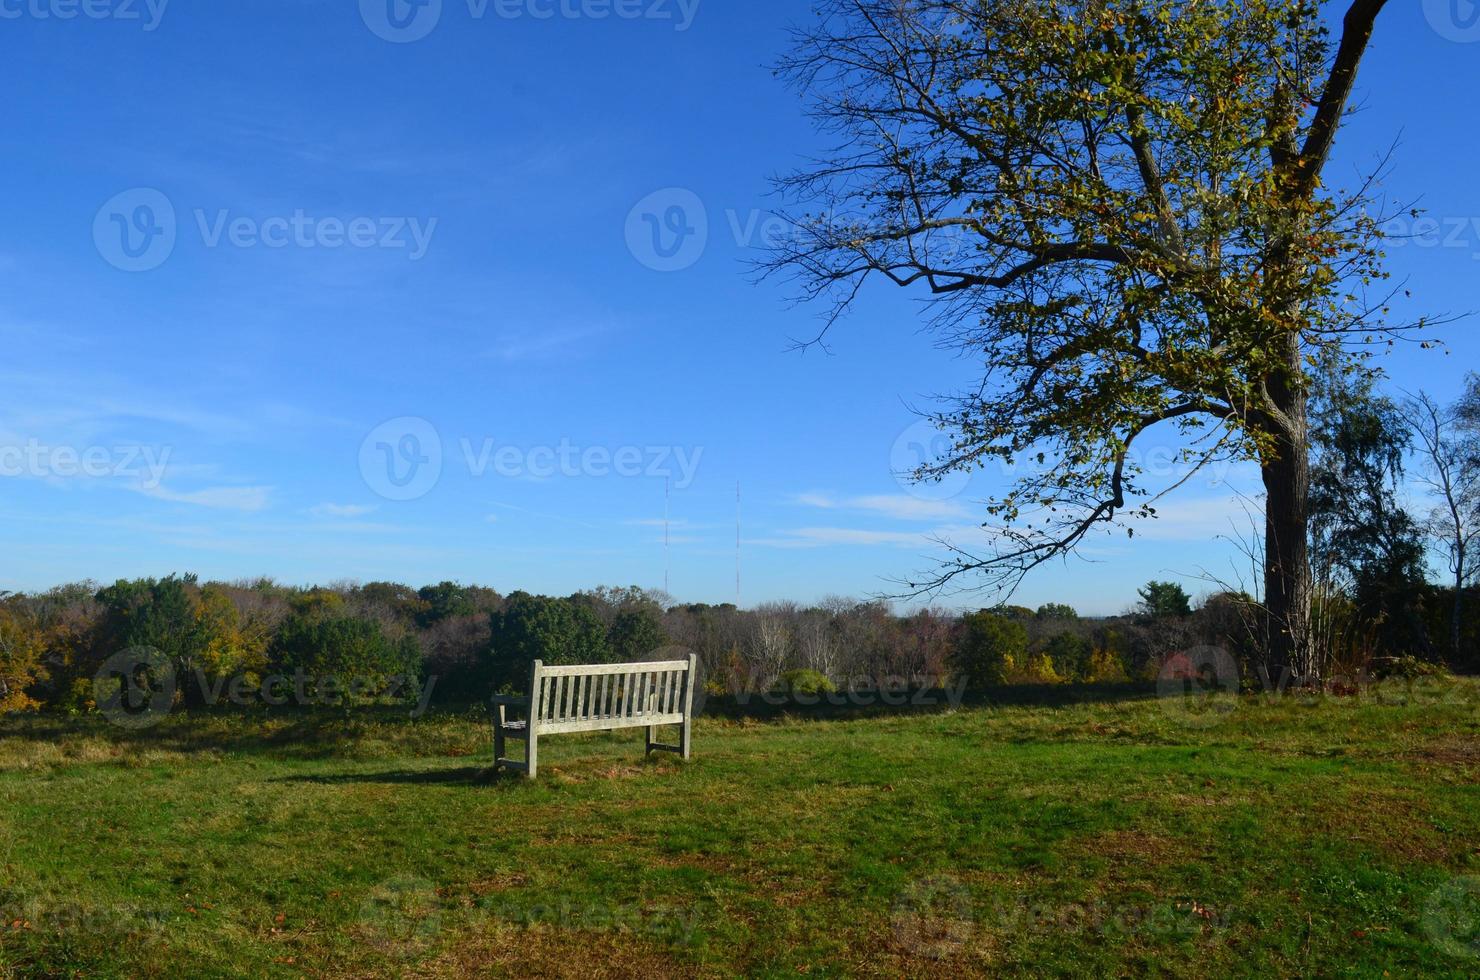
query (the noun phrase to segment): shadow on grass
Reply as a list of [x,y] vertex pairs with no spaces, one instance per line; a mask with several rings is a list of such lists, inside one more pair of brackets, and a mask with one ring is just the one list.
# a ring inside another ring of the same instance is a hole
[[507,771],[494,772],[490,767],[463,767],[455,769],[321,775],[300,775],[274,778],[271,782],[306,783],[330,785],[355,784],[439,785],[494,785],[504,783],[514,784],[520,780],[520,774]]
[[[389,741],[410,755],[458,757],[468,755],[469,733],[487,734],[487,710],[481,703],[436,705],[426,715],[412,720],[405,705],[364,706],[352,710],[284,707],[267,710],[177,710],[150,727],[134,729],[117,726],[101,716],[36,715],[0,717],[0,742],[52,743],[92,738],[136,752],[263,754],[309,762],[352,755],[361,742]],[[959,708],[1056,707],[1141,700],[1155,696],[1154,686],[1146,684],[1028,685],[998,687],[975,692],[938,688],[803,695],[750,694],[709,696],[703,702],[699,717],[766,722],[808,720],[831,721],[938,714]]]
[[[352,710],[290,707],[251,711],[220,709],[172,712],[147,728],[129,728],[114,724],[100,715],[69,716],[49,714],[0,717],[0,742],[58,743],[76,739],[96,739],[137,752],[153,751],[186,754],[211,752],[267,754],[307,761],[340,757],[364,740],[391,738],[409,749],[436,750],[466,731],[465,724],[487,732],[487,712],[480,706],[437,711],[418,719],[409,718],[405,706],[362,706]],[[464,751],[442,751],[448,755],[468,754]]]
[[791,719],[844,720],[903,715],[940,713],[960,708],[1040,707],[1059,708],[1085,704],[1101,704],[1145,700],[1156,696],[1155,686],[1147,683],[1122,683],[1118,684],[1048,685],[1003,685],[976,691],[942,688],[914,688],[896,691],[867,690],[803,696],[753,693],[710,696],[705,700],[703,714],[722,718],[762,720]]

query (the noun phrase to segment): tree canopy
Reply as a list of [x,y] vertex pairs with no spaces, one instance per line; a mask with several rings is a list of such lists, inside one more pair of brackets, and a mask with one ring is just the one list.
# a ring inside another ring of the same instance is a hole
[[[1388,323],[1376,221],[1361,186],[1344,191],[1321,180],[1383,0],[1356,0],[1346,7],[1339,40],[1333,40],[1320,3],[1302,0],[824,0],[818,25],[802,31],[779,70],[803,91],[821,128],[837,140],[826,160],[784,179],[797,232],[768,260],[768,270],[796,276],[805,297],[830,300],[824,334],[871,279],[929,290],[943,338],[982,360],[983,379],[930,414],[952,437],[949,450],[914,474],[922,481],[993,464],[1037,463],[987,507],[990,544],[955,543],[943,568],[907,586],[913,595],[957,584],[1009,590],[1031,569],[1072,550],[1097,528],[1130,517],[1155,515],[1158,501],[1198,469],[1223,458],[1258,462],[1267,492],[1265,601],[1272,658],[1311,674],[1320,668],[1308,644],[1306,388],[1311,357],[1352,361],[1405,327]],[[1137,462],[1147,438],[1174,442],[1181,473],[1160,480]]]

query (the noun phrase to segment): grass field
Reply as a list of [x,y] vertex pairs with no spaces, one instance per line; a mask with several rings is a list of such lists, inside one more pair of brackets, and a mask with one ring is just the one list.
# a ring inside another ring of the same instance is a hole
[[1480,968],[1480,687],[1467,682],[1410,696],[1304,701],[1252,699],[1193,724],[1152,696],[1123,691],[1017,692],[1011,703],[969,704],[957,711],[702,718],[693,761],[642,758],[641,732],[543,740],[539,783],[488,776],[489,734],[480,711],[410,720],[402,716],[171,717],[147,732],[126,732],[98,719],[9,718],[0,727],[0,975],[437,975],[600,976],[866,974],[1474,976]]

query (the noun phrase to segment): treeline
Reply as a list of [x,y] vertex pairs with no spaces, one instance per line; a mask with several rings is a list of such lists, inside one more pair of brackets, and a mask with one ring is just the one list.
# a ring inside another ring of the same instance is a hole
[[[755,691],[794,671],[807,671],[831,680],[937,679],[979,670],[982,682],[1120,679],[1140,675],[1186,636],[1191,618],[1150,615],[1103,622],[1082,621],[1067,606],[1046,606],[1036,611],[1013,607],[963,618],[932,609],[898,616],[885,604],[833,597],[814,607],[779,602],[744,611],[730,605],[679,604],[642,588],[600,588],[560,598],[449,583],[417,588],[390,582],[297,589],[272,582],[202,583],[188,575],[126,581],[103,587],[86,582],[0,599],[0,707],[84,711],[94,707],[94,679],[111,659],[133,649],[160,650],[177,675],[202,681],[180,685],[180,701],[194,707],[225,678],[304,674],[373,696],[397,677],[436,678],[432,697],[441,702],[481,701],[495,690],[520,688],[532,659],[558,663],[635,661],[675,647],[697,653],[713,688]],[[983,624],[1008,623],[1003,641],[986,653]]]
[[899,615],[884,603],[833,597],[813,607],[776,602],[745,611],[730,605],[678,604],[664,595],[636,588],[600,588],[560,598],[447,583],[418,588],[393,583],[297,588],[271,582],[203,583],[189,575],[118,582],[109,586],[81,583],[0,598],[0,710],[41,709],[81,713],[95,708],[95,679],[111,659],[135,649],[158,650],[181,679],[177,700],[186,707],[202,707],[227,679],[301,675],[367,699],[406,688],[406,677],[432,681],[429,697],[442,704],[482,701],[498,689],[520,690],[532,659],[552,664],[626,662],[691,650],[699,656],[712,691],[760,690],[804,673],[814,684],[931,683],[958,677],[977,687],[995,684],[1126,681],[1152,679],[1166,656],[1199,644],[1220,644],[1249,659],[1248,598],[1216,594],[1194,611],[1180,586],[1151,582],[1136,613],[1107,619],[1081,619],[1070,606],[1004,607],[961,616],[930,609]]

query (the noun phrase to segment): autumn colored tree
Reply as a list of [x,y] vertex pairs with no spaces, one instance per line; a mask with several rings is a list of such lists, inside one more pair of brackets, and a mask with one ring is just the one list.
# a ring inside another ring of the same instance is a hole
[[45,646],[39,631],[26,615],[9,607],[4,593],[0,593],[0,714],[37,707],[37,702],[27,695],[27,691],[43,674],[41,661]]
[[[1200,468],[1223,458],[1257,462],[1266,489],[1264,595],[1270,667],[1319,676],[1323,655],[1310,642],[1308,365],[1316,352],[1351,364],[1403,325],[1388,323],[1382,290],[1378,223],[1361,186],[1344,192],[1322,179],[1383,0],[1347,0],[1339,7],[1308,0],[822,0],[819,24],[802,32],[779,70],[802,90],[837,149],[827,159],[784,180],[795,230],[766,264],[769,271],[796,276],[805,297],[830,300],[829,328],[870,279],[929,291],[944,338],[982,361],[983,381],[932,414],[952,445],[915,475],[924,480],[1000,462],[1036,464],[988,508],[992,544],[953,547],[946,565],[907,590],[916,594],[964,584],[1011,590],[1028,571],[1072,551],[1096,530],[1129,516],[1154,516],[1158,499]],[[1184,472],[1158,483],[1138,466],[1138,447],[1148,439],[1173,440]],[[1328,29],[1327,14],[1341,15],[1338,38]]]

